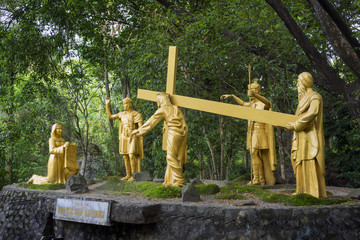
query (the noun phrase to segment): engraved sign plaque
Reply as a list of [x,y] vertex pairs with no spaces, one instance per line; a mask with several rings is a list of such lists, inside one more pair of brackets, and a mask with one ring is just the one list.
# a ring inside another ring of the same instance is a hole
[[110,212],[111,202],[92,201],[75,199],[69,199],[57,198],[56,203],[56,208],[55,212],[54,219],[61,220],[79,222],[100,225],[110,226]]

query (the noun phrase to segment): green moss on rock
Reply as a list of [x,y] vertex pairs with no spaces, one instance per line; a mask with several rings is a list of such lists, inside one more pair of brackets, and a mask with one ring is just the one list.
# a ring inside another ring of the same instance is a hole
[[201,196],[202,195],[211,195],[216,194],[220,192],[220,187],[218,185],[214,184],[197,184],[193,185],[199,190]]

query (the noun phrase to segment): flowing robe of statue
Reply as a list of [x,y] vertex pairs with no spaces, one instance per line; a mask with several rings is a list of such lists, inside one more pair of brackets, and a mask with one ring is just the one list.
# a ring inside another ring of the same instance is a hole
[[324,175],[325,175],[325,158],[324,147],[325,145],[323,127],[323,102],[321,96],[311,89],[300,100],[295,114],[301,118],[294,123],[294,132],[291,153],[292,164],[296,178],[296,193],[305,193],[310,194],[316,197],[326,197],[326,191]]
[[[183,166],[187,161],[187,138],[188,128],[186,124],[185,119],[182,112],[178,107],[171,104],[169,99],[167,105],[160,103],[161,107],[153,114],[149,120],[144,123],[145,124],[138,129],[138,135],[144,135],[157,125],[161,120],[165,120],[165,124],[166,132],[164,132],[165,136],[164,140],[163,149],[167,151],[166,159],[167,161],[167,166],[163,185],[174,186],[183,186],[184,184],[183,175],[182,177]],[[168,99],[168,96],[164,97]]]
[[64,158],[65,148],[64,146],[65,142],[63,138],[55,133],[56,127],[59,124],[55,124],[52,126],[51,137],[49,140],[49,151],[50,155],[48,163],[48,169],[47,174],[48,182],[51,183],[62,183],[64,184],[66,182],[65,177],[64,171],[65,167],[65,163]]

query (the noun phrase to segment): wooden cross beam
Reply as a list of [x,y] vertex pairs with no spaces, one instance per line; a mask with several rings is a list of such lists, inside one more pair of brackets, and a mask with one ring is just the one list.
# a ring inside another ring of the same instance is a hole
[[[169,52],[168,67],[167,78],[166,91],[170,96],[172,104],[182,107],[202,111],[226,116],[270,124],[276,126],[280,126],[285,127],[290,122],[294,122],[299,118],[294,115],[271,111],[261,110],[243,106],[207,100],[183,96],[175,94],[176,74],[177,64],[178,48],[174,46],[169,46]],[[152,101],[156,102],[156,97],[159,92],[147,90],[138,89],[137,97],[141,99]]]

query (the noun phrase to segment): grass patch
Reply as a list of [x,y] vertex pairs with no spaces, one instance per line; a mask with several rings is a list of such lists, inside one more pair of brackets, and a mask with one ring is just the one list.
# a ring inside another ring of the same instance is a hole
[[239,177],[232,180],[231,183],[233,185],[244,185],[250,181],[251,181],[250,174],[244,174]]
[[174,198],[181,197],[181,188],[164,186],[160,183],[150,182],[134,182],[124,181],[119,177],[112,176],[106,179],[106,183],[96,188],[96,189],[101,190],[111,191],[118,192],[118,194],[125,192],[132,192],[139,193],[147,197],[156,198]]
[[201,196],[202,195],[211,195],[216,194],[220,192],[220,189],[218,185],[214,184],[194,184],[194,185],[199,191]]
[[20,183],[19,186],[25,188],[29,189],[44,190],[56,190],[65,189],[65,184],[58,183],[54,184],[34,184]]
[[213,198],[220,199],[246,199],[246,197],[242,195],[246,193],[251,193],[255,195],[259,195],[263,193],[264,192],[270,192],[267,190],[265,190],[260,187],[260,186],[241,185],[239,186],[228,186],[222,187],[220,193],[219,193]]
[[288,194],[296,192],[293,190],[286,190],[281,193],[274,193],[269,190],[264,188],[260,186],[246,185],[241,186],[226,186],[222,188],[220,192],[213,198],[220,199],[247,199],[243,194],[250,193],[254,195],[259,196],[260,200],[269,203],[278,203],[286,205],[297,206],[302,206],[325,205],[332,205],[345,203],[351,200],[348,198],[317,198],[308,194],[298,194],[293,196]]
[[324,205],[330,205],[339,204],[347,202],[351,201],[350,200],[349,198],[317,198],[311,195],[302,193],[303,194],[297,194],[293,196],[288,196],[283,194],[269,193],[267,192],[260,195],[260,199],[265,202],[272,203],[279,203],[287,205],[296,206],[303,206]]

